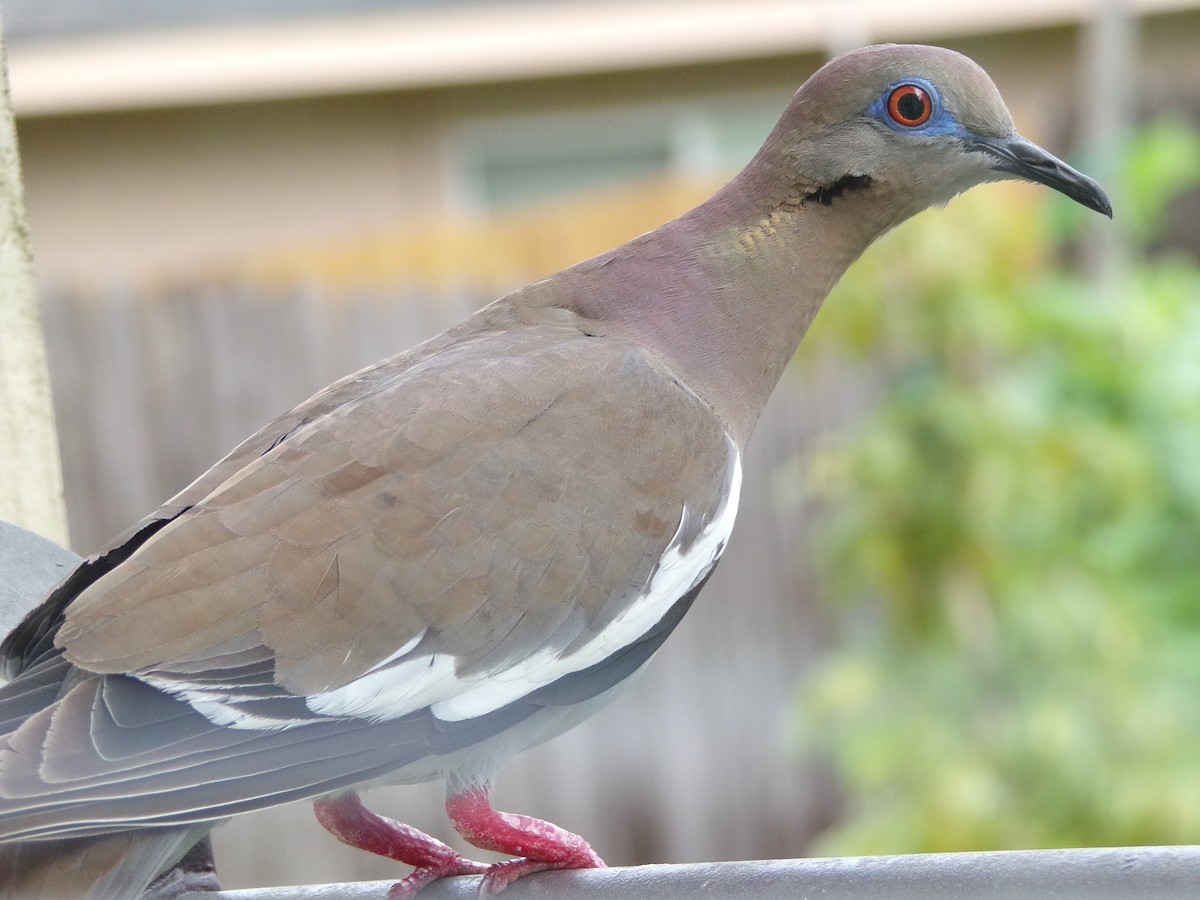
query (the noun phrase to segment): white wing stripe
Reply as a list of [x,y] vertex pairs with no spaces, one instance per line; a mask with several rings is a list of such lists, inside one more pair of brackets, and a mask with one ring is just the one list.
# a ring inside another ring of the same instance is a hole
[[[714,516],[684,550],[681,538],[689,513],[686,507],[675,535],[643,593],[588,642],[564,658],[554,649],[545,649],[504,670],[478,673],[465,678],[457,675],[454,656],[428,653],[409,659],[400,659],[417,645],[420,635],[362,676],[341,687],[311,696],[306,700],[309,710],[322,716],[392,720],[429,706],[442,721],[458,721],[485,715],[567,675],[588,668],[636,641],[662,619],[674,604],[703,579],[719,558],[732,530],[738,507],[742,479],[740,453],[730,440],[731,458],[728,492]],[[235,728],[285,728],[302,723],[266,719],[223,704],[237,699],[236,691],[194,690],[175,683],[157,685],[184,699],[213,723]]]
[[432,712],[443,721],[456,721],[484,715],[560,678],[595,664],[635,641],[651,629],[679,599],[695,586],[714,565],[731,533],[737,510],[741,479],[740,458],[734,448],[730,489],[719,511],[683,553],[675,540],[669,546],[644,593],[589,642],[567,657],[558,657],[554,651],[543,651],[504,671],[477,676],[467,683],[460,681],[455,695],[432,703]]

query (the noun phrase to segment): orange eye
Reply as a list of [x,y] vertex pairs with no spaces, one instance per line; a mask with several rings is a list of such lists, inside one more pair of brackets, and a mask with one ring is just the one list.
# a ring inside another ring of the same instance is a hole
[[896,123],[908,127],[917,127],[929,120],[933,110],[933,104],[927,92],[922,88],[912,84],[905,84],[892,91],[887,102],[887,109],[890,116]]

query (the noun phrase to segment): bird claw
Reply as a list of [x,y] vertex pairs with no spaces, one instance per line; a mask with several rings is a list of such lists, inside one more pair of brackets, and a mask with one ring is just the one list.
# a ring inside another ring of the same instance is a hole
[[481,874],[486,876],[492,867],[460,856],[443,864],[417,867],[414,871],[391,887],[386,900],[405,900],[414,896],[423,888],[430,883],[441,878],[462,875],[474,875]]
[[501,893],[513,882],[527,875],[542,871],[561,869],[606,868],[606,864],[588,847],[586,853],[582,853],[570,859],[557,861],[547,861],[524,858],[516,858],[492,864],[484,875],[478,893],[479,898],[493,897]]
[[481,899],[498,895],[514,881],[525,875],[544,870],[547,864],[537,862],[523,858],[517,858],[491,865],[481,881],[478,894]]
[[486,787],[477,787],[447,796],[446,808],[453,825],[468,842],[480,848],[507,854],[519,854],[516,858],[493,864],[484,874],[479,893],[481,897],[493,896],[501,892],[514,881],[529,874],[554,869],[603,868],[605,864],[584,839],[551,823],[528,816],[497,811],[491,805]]
[[463,875],[483,875],[478,896],[496,896],[516,880],[528,874],[553,869],[602,868],[606,865],[583,838],[542,820],[526,816],[499,812],[491,807],[486,789],[473,789],[447,798],[447,810],[456,829],[474,845],[491,851],[526,854],[490,865],[467,859],[447,845],[418,830],[367,810],[355,792],[321,798],[313,803],[319,822],[342,842],[411,865],[414,871],[390,887],[387,900],[407,900],[439,878]]
[[338,839],[352,846],[390,858],[414,867],[414,871],[388,889],[388,900],[401,900],[412,897],[429,883],[443,877],[462,875],[486,874],[490,867],[462,856],[447,845],[416,829],[372,812],[365,807],[356,793],[348,792],[338,796],[322,798],[314,802],[314,808],[319,822]]

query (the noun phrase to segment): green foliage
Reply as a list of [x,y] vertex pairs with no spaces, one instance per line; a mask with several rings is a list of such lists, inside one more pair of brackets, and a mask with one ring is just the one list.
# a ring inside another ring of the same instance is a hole
[[[812,494],[825,509],[818,560],[829,595],[841,603],[842,644],[800,700],[798,731],[807,751],[825,754],[839,771],[849,794],[848,813],[816,849],[831,853],[881,853],[1048,846],[1197,842],[1200,836],[1200,498],[1200,270],[1179,261],[1136,264],[1119,290],[1099,291],[1056,265],[1047,238],[1063,215],[1025,205],[1029,196],[989,188],[902,228],[865,257],[830,300],[808,352],[856,353],[882,363],[887,389],[868,419],[806,463]],[[1136,181],[1145,156],[1169,159],[1187,139],[1170,130],[1131,156],[1131,195],[1169,194]],[[1150,223],[1159,214],[1146,208],[1138,220]]]
[[[1162,223],[1162,212],[1172,198],[1200,183],[1200,133],[1186,124],[1170,120],[1161,120],[1132,135],[1124,149],[1123,181],[1130,187],[1119,199],[1121,227],[1135,242],[1146,242],[1155,237]],[[1072,234],[1094,214],[1074,203],[1056,202],[1050,209],[1052,226],[1057,234]]]

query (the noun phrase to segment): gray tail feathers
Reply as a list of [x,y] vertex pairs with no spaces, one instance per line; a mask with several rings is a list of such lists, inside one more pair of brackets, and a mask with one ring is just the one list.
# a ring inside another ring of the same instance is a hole
[[160,829],[139,829],[101,836],[50,841],[34,841],[0,844],[0,900],[129,900],[140,897],[154,879],[169,868],[199,840],[212,825],[208,824]]

